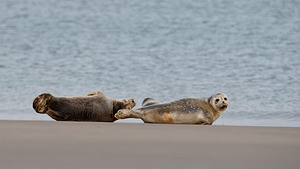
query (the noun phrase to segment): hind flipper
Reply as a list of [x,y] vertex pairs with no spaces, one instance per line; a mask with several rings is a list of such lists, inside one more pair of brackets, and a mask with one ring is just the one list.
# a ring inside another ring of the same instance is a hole
[[38,113],[43,114],[47,113],[47,112],[49,108],[49,104],[51,100],[53,97],[52,95],[48,93],[43,93],[45,94],[42,94],[35,98],[33,102],[33,106],[34,110]]
[[142,107],[146,107],[147,106],[159,104],[160,103],[155,100],[156,99],[150,98],[145,98],[142,104]]
[[96,92],[89,93],[88,96],[92,96],[99,95],[104,96],[104,94],[103,93],[99,91],[94,91]]

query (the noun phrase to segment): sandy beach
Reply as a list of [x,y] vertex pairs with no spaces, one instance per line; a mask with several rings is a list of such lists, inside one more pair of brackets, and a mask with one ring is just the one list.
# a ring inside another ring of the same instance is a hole
[[256,169],[261,168],[284,169],[296,169],[300,168],[299,160],[300,156],[300,128],[278,127],[249,127],[227,126],[172,125],[152,124],[105,123],[69,122],[43,121],[10,121],[4,120],[0,122],[0,166],[4,169],[37,169],[70,168],[74,169],[85,168],[98,168],[96,169],[117,168],[127,169],[140,168],[152,169],[159,168],[165,169],[184,168],[204,168],[208,169],[221,168],[231,168]]

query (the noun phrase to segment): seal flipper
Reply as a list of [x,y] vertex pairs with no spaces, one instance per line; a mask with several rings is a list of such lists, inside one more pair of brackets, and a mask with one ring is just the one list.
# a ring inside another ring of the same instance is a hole
[[150,98],[145,98],[142,104],[143,107],[146,107],[147,106],[159,104],[160,103],[155,100],[156,99]]
[[142,110],[132,110],[126,109],[122,109],[120,110],[115,114],[115,118],[119,119],[134,118],[142,118],[143,114],[141,111]]
[[86,96],[93,96],[98,95],[105,96],[102,92],[98,91],[97,91],[90,93]]
[[43,93],[45,94],[42,94],[35,98],[35,100],[33,102],[33,107],[37,113],[43,114],[47,113],[49,106],[49,104],[53,97],[52,95],[48,93]]

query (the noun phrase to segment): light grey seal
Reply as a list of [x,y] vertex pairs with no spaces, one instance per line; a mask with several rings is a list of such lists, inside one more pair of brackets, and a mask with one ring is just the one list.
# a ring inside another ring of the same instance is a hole
[[[127,110],[123,109],[118,111],[115,115],[116,119],[134,118],[138,118],[142,119],[145,123],[164,123],[187,124],[191,124],[212,125],[215,120],[219,118],[221,114],[225,111],[228,106],[228,99],[226,95],[222,93],[218,93],[208,98],[186,98],[175,101],[169,103],[161,104],[158,103],[154,100],[150,99],[150,103],[154,103],[153,105],[149,105],[145,104],[145,107],[139,109],[133,110]],[[147,103],[147,101],[144,100],[144,103]]]
[[118,120],[114,116],[118,110],[123,109],[132,109],[136,104],[134,99],[121,99],[119,100],[106,97],[103,93],[98,91],[88,94],[88,96],[68,97],[56,97],[48,93],[42,94],[35,98],[33,102],[33,107],[37,113],[48,114],[52,118],[58,121],[83,121],[106,122],[112,122]]

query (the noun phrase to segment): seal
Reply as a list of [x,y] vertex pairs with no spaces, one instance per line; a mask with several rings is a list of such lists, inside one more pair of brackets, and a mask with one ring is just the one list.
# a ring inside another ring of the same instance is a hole
[[102,92],[97,91],[91,93],[87,96],[69,97],[56,97],[48,93],[42,94],[35,98],[33,102],[33,107],[36,112],[42,114],[48,114],[52,118],[58,121],[82,121],[105,122],[112,122],[118,120],[114,116],[118,110],[123,109],[132,109],[136,104],[134,99],[121,99],[119,100],[106,97]]
[[[129,110],[123,109],[118,111],[115,115],[116,119],[134,118],[138,118],[142,119],[146,123],[159,123],[182,124],[193,124],[208,125],[212,125],[214,121],[218,119],[223,112],[225,111],[228,106],[228,99],[226,95],[222,93],[219,93],[207,98],[186,98],[174,101],[169,103],[159,104],[154,100],[155,104],[146,106],[135,110]],[[147,101],[145,98],[144,103],[147,103],[149,99],[147,97]],[[150,98],[151,103],[154,101]]]

